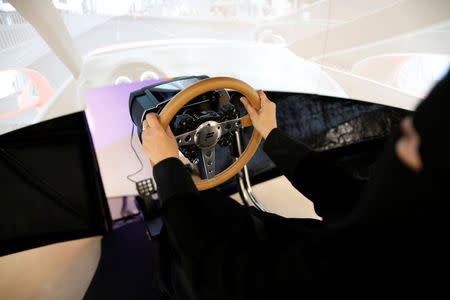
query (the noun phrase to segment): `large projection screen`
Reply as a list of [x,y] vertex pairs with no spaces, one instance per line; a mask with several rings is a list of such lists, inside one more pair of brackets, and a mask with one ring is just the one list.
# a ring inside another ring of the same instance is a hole
[[[152,79],[191,75],[229,76],[244,80],[256,88],[271,91],[310,93],[359,100],[412,110],[448,69],[450,61],[450,2],[446,0],[246,0],[239,1],[199,0],[182,1],[136,0],[112,1],[103,0],[81,1],[73,0],[61,1],[41,1],[50,4],[33,7],[33,14],[25,14],[37,19],[30,22],[8,2],[0,2],[0,96],[0,133],[5,133],[52,117],[85,109],[85,90],[90,88]],[[41,36],[52,32],[39,32],[39,15],[53,15],[61,19],[66,28],[54,29],[56,34],[66,33],[76,47],[62,56],[56,54]],[[80,73],[73,77],[70,67],[78,56],[82,57]],[[71,54],[73,59],[63,59]]]

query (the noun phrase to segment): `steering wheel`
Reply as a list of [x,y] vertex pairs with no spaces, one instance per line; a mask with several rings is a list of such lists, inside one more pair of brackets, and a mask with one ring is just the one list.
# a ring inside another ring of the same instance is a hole
[[[253,126],[248,114],[242,117],[232,120],[228,120],[223,122],[209,121],[204,122],[196,129],[176,136],[178,146],[195,145],[201,150],[202,165],[206,175],[207,179],[195,179],[194,182],[199,191],[206,190],[217,186],[225,182],[239,172],[249,161],[253,156],[261,141],[262,137],[255,129],[245,150],[235,162],[219,174],[215,175],[215,147],[220,137],[227,133],[233,132],[241,128]],[[205,79],[192,85],[180,92],[170,100],[160,113],[159,117],[163,128],[167,128],[171,121],[182,107],[201,94],[218,89],[232,89],[244,95],[255,109],[260,110],[260,98],[254,89],[244,82],[237,79],[226,77],[216,77]]]

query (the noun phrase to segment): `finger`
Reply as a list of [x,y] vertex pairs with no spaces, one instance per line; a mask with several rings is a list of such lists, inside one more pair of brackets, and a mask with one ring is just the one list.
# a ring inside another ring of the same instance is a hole
[[249,115],[251,116],[256,114],[257,112],[245,97],[241,97],[240,100],[246,109]]
[[250,116],[257,114],[257,112],[256,110],[251,104],[248,100],[247,98],[243,97],[239,98],[247,111]]
[[162,128],[162,126],[157,115],[153,113],[148,113],[146,116],[146,120],[148,124],[148,127],[153,128],[163,129]]
[[141,135],[142,139],[144,139],[144,135],[145,136],[148,134],[149,130],[150,129],[147,121],[145,120],[143,120],[142,125],[141,131]]
[[258,90],[258,94],[261,100],[261,106],[265,106],[267,104],[271,102],[266,95],[262,90]]
[[144,131],[149,127],[147,122],[145,119],[142,123],[142,133]]

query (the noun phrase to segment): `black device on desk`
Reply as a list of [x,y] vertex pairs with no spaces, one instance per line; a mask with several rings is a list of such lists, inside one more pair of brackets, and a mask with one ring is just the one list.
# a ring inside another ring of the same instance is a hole
[[152,178],[148,178],[143,180],[136,182],[136,187],[139,195],[135,197],[136,205],[144,220],[145,225],[147,233],[150,239],[153,240],[157,239],[161,231],[163,223],[160,214],[161,204],[157,196],[157,194]]

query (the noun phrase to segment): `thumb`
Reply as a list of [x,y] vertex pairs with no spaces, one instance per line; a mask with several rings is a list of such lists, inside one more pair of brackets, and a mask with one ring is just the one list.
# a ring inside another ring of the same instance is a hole
[[246,109],[249,115],[252,116],[256,114],[257,114],[257,112],[245,97],[241,97],[240,100]]
[[146,120],[150,128],[158,129],[162,129],[162,126],[159,120],[158,115],[157,115],[154,113],[148,113],[146,116]]

